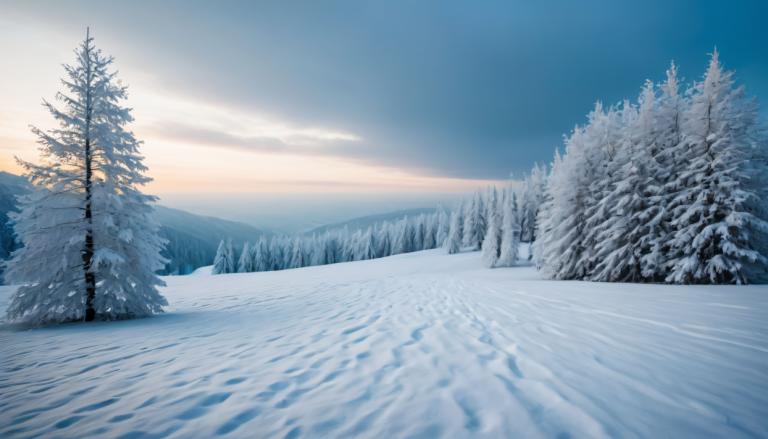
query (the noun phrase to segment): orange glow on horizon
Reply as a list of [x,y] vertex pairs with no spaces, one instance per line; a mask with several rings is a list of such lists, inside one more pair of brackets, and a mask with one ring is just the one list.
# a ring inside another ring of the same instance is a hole
[[[146,191],[153,194],[174,193],[199,193],[203,194],[224,193],[319,193],[324,192],[345,193],[438,192],[467,192],[482,186],[506,184],[502,181],[465,179],[420,175],[402,169],[366,164],[340,158],[314,155],[303,155],[259,153],[213,146],[180,144],[164,139],[144,138],[137,129],[137,136],[145,141],[142,150],[153,181],[146,187]],[[13,156],[34,162],[39,162],[37,145],[31,132],[27,131],[14,138],[4,133],[0,140],[0,170],[16,174],[23,172]]]

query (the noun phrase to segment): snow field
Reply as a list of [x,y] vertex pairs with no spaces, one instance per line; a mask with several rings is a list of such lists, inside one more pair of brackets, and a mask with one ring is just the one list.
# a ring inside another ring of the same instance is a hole
[[[5,437],[351,437],[556,437],[768,437],[768,287],[697,287],[542,281],[531,267],[486,270],[478,252],[446,256],[440,249],[368,261],[274,272],[209,276],[168,277],[164,292],[172,307],[166,315],[138,321],[67,325],[25,331],[6,326],[0,329],[0,436]],[[5,308],[11,288],[0,288],[0,308]]]

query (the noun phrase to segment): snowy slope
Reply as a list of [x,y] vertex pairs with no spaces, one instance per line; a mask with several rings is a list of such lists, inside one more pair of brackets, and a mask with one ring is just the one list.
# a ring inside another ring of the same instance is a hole
[[[437,250],[375,260],[276,272],[214,276],[170,277],[165,293],[173,306],[167,315],[142,321],[67,325],[53,328],[19,331],[4,326],[0,331],[0,437],[263,437],[267,438],[330,437],[555,437],[767,437],[768,428],[768,288],[661,286],[540,281],[532,268],[484,270],[477,253],[448,256]],[[4,308],[10,288],[0,290],[0,309]]]

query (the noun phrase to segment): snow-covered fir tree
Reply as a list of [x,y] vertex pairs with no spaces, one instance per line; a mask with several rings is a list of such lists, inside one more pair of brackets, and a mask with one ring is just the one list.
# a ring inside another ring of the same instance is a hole
[[349,232],[345,227],[342,234],[347,238],[340,241],[340,250],[339,261],[354,261],[355,250],[352,236]]
[[530,172],[523,181],[523,188],[522,193],[520,223],[521,233],[520,240],[526,242],[533,242],[535,239],[535,232],[536,218],[544,198],[544,194],[546,181],[546,168],[535,163]]
[[394,254],[400,254],[410,252],[412,244],[412,229],[408,225],[408,219],[406,217],[396,224],[394,234],[392,249]]
[[672,225],[675,229],[671,245],[673,257],[668,263],[670,270],[666,280],[678,283],[745,283],[764,278],[766,271],[766,249],[757,247],[755,236],[768,231],[766,218],[760,216],[763,190],[752,185],[767,170],[751,160],[764,154],[765,144],[758,126],[756,102],[746,98],[743,87],[735,88],[732,72],[724,70],[715,51],[702,81],[694,85],[690,105],[683,121],[683,135],[688,153],[685,157],[687,166],[679,176],[681,190],[675,198],[676,206]]
[[377,255],[383,256],[392,254],[392,238],[391,223],[386,223],[378,228],[379,239],[377,241]]
[[256,244],[251,247],[251,253],[252,265],[253,271],[265,271],[269,263],[265,258],[266,246],[266,241],[264,237],[261,237]]
[[469,202],[465,204],[465,211],[463,215],[463,223],[462,228],[463,234],[462,243],[463,247],[467,248],[473,251],[479,250],[481,246],[487,226],[485,217],[486,213],[485,207],[483,202],[483,198],[480,192],[476,192]]
[[461,205],[451,213],[450,220],[449,230],[444,244],[449,254],[459,253],[461,249],[463,237],[463,219],[462,215],[463,209]]
[[437,246],[436,241],[437,243],[437,224],[438,214],[433,215],[421,215],[422,218],[419,220],[423,221],[424,227],[424,238],[422,244],[422,248],[436,248]]
[[305,261],[304,252],[301,239],[297,237],[293,239],[291,248],[290,255],[286,264],[290,268],[299,268],[305,266]]
[[[542,274],[545,278],[558,279],[574,279],[583,277],[585,273],[582,259],[585,251],[584,228],[589,200],[590,188],[597,164],[590,157],[594,150],[591,146],[592,130],[577,126],[566,140],[565,155],[552,168],[552,173],[548,179],[547,194],[551,206],[547,211],[548,217],[542,219],[542,228],[548,232],[539,238],[540,243],[535,248],[537,252],[536,258]],[[600,105],[591,113],[588,127],[595,127],[595,119],[605,117]]]
[[490,268],[495,267],[499,258],[501,251],[502,232],[501,227],[502,220],[501,216],[501,212],[497,203],[497,192],[495,188],[492,188],[488,196],[487,204],[488,208],[487,213],[487,228],[481,248],[483,260],[486,266]]
[[591,278],[598,281],[642,281],[641,266],[642,247],[648,232],[646,217],[650,195],[649,188],[655,187],[649,176],[648,167],[653,158],[651,152],[654,147],[653,120],[655,97],[653,84],[648,80],[641,95],[638,109],[625,106],[624,112],[626,116],[622,140],[615,152],[612,162],[613,167],[611,188],[600,201],[607,213],[607,218],[600,224],[595,227],[597,239],[594,244],[596,257]]
[[607,111],[594,112],[585,128],[584,168],[588,175],[586,186],[581,189],[584,217],[581,227],[582,233],[576,237],[579,243],[580,252],[575,264],[576,270],[572,274],[572,278],[580,278],[592,272],[600,260],[597,248],[604,225],[610,219],[611,197],[618,182],[621,165],[617,159],[619,152],[623,148],[626,141],[625,128],[636,114],[636,110],[626,99],[621,105],[609,107]]
[[517,262],[518,258],[521,233],[521,229],[518,217],[518,210],[517,197],[514,191],[508,190],[504,201],[501,207],[502,209],[501,216],[502,214],[501,238],[499,258],[496,263],[496,267],[511,267]]
[[426,228],[425,217],[422,215],[417,218],[412,228],[412,234],[413,238],[411,248],[412,250],[416,250],[424,248],[424,244],[426,240],[426,236],[427,232]]
[[355,261],[362,260],[363,236],[364,232],[361,230],[356,230],[352,235],[349,241],[350,255],[350,260]]
[[663,281],[666,277],[666,264],[669,253],[672,229],[670,224],[673,218],[672,214],[671,203],[680,188],[676,187],[677,175],[684,166],[680,152],[682,141],[681,123],[687,102],[680,94],[676,67],[673,62],[666,73],[666,80],[661,86],[655,107],[653,123],[655,133],[654,150],[650,151],[654,159],[650,163],[650,176],[654,185],[651,190],[647,211],[645,215],[649,227],[641,257],[642,275],[646,281]]
[[362,237],[359,255],[359,260],[366,260],[373,259],[377,258],[375,235],[371,227],[370,226]]
[[282,243],[276,238],[272,238],[267,247],[267,252],[263,255],[265,259],[265,271],[279,270],[283,268],[282,255]]
[[[549,269],[547,258],[549,255],[548,250],[548,246],[552,245],[552,241],[549,239],[552,235],[556,220],[553,212],[555,212],[555,199],[552,195],[554,187],[551,180],[553,176],[561,175],[559,169],[562,161],[560,152],[555,150],[554,156],[547,179],[547,183],[545,187],[541,205],[537,214],[535,229],[537,238],[530,247],[532,261],[533,260],[537,270]],[[546,273],[545,276],[551,276],[551,273]]]
[[242,273],[254,272],[254,264],[253,253],[252,248],[249,242],[245,242],[242,249],[238,264],[237,272]]
[[158,235],[158,226],[154,221],[152,204],[157,198],[142,193],[140,188],[151,180],[139,151],[141,144],[127,127],[132,120],[130,109],[122,106],[128,91],[117,80],[111,68],[113,60],[96,49],[89,34],[76,51],[76,63],[66,66],[65,91],[56,95],[61,107],[45,101],[44,105],[59,125],[58,129],[48,131],[32,128],[40,143],[41,164],[20,161],[36,191],[20,200],[20,212],[12,216],[15,232],[23,247],[14,252],[7,265],[6,280],[20,284],[6,310],[10,321],[36,324],[95,319],[108,320],[141,317],[161,312],[166,301],[156,289],[164,283],[154,274],[166,263],[160,255],[164,242]]
[[434,220],[436,224],[435,237],[435,247],[442,247],[445,243],[449,232],[450,220],[444,208],[440,207],[438,209],[438,213]]
[[212,274],[220,274],[235,273],[236,271],[235,254],[231,240],[227,239],[228,240],[222,240],[219,245],[214,260],[212,270]]

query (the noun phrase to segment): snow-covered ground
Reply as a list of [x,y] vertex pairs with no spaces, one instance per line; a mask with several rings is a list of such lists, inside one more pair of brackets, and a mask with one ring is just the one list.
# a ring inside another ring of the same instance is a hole
[[[0,437],[263,437],[267,438],[330,437],[542,437],[565,438],[602,437],[768,437],[768,288],[764,286],[734,287],[688,287],[541,281],[530,267],[488,270],[481,267],[479,253],[448,256],[437,250],[368,261],[277,272],[236,275],[171,277],[164,291],[172,306],[167,315],[139,321],[72,325],[21,331],[5,326],[0,329]],[[11,288],[0,288],[0,310],[4,309]]]

